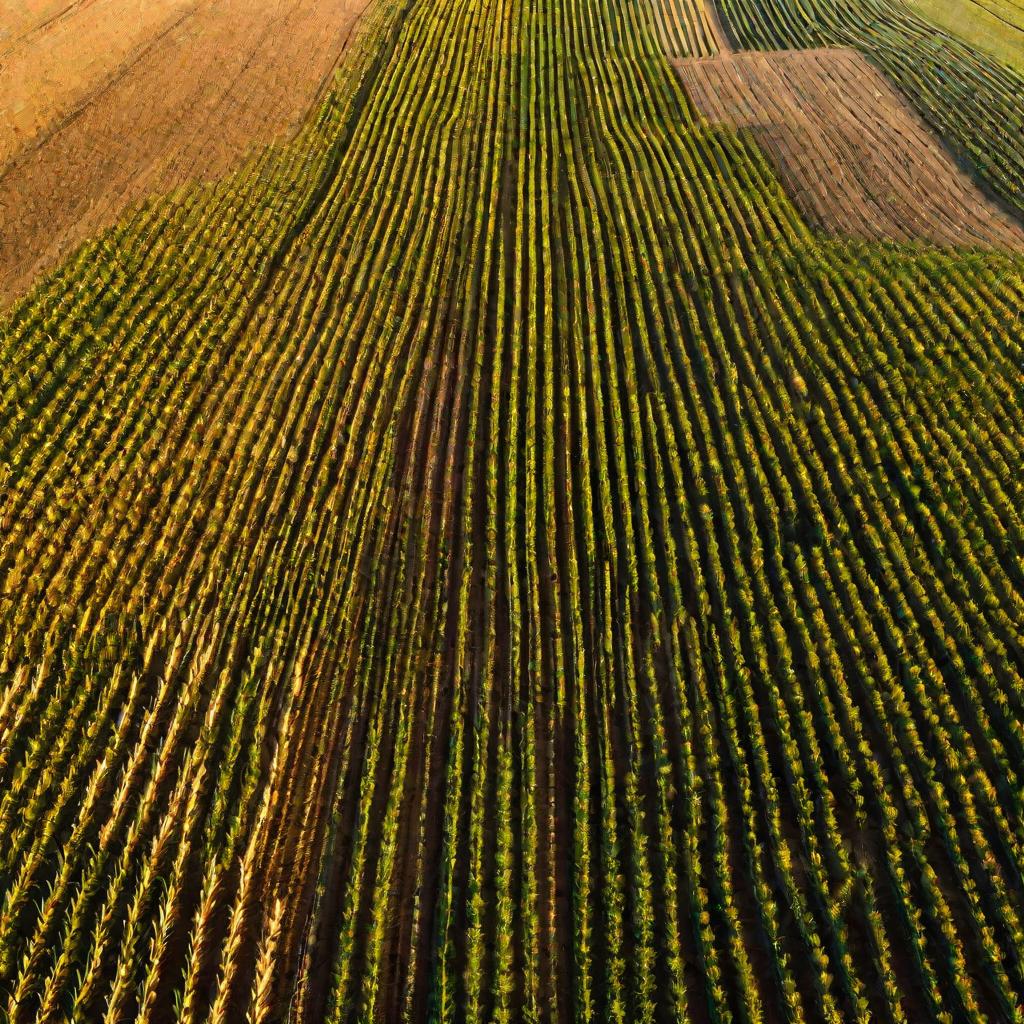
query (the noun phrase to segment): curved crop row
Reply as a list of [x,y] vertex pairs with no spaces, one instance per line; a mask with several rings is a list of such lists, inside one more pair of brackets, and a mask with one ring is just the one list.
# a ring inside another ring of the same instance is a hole
[[753,144],[696,116],[658,42],[659,16],[626,0],[563,0],[539,6],[501,0],[411,1],[375,7],[329,98],[294,144],[261,155],[231,180],[152,203],[84,249],[5,316],[0,340],[0,1015],[11,1022],[715,1021],[1019,1020],[1023,1014],[1024,502],[1024,263],[1012,254],[821,240],[810,233]]

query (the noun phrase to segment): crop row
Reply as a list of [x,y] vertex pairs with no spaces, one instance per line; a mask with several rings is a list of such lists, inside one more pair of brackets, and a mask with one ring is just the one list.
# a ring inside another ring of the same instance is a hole
[[652,8],[616,0],[562,0],[542,7],[497,0],[423,1],[375,8],[331,95],[303,133],[227,181],[151,204],[80,252],[6,316],[0,358],[0,1011],[11,1021],[790,1021],[1019,1019],[1023,1003],[1024,823],[1018,768],[1024,756],[1023,372],[1024,264],[1010,255],[820,241],[807,230],[755,146],[697,119],[659,46]]

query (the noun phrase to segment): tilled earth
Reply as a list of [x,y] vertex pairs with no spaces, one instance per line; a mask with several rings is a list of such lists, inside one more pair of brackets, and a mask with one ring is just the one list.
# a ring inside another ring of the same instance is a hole
[[125,210],[147,196],[165,192],[187,182],[218,177],[235,166],[247,151],[296,129],[330,75],[367,0],[325,4],[310,0],[62,0],[30,0],[24,5],[5,0],[0,6],[0,300],[10,300],[82,241],[115,222]]
[[691,99],[706,117],[731,127],[750,130],[771,158],[789,195],[812,224],[828,233],[851,236],[868,241],[925,241],[940,245],[993,247],[1018,250],[1024,248],[1024,228],[984,195],[901,96],[860,54],[847,48],[766,52],[725,53],[714,59],[676,61],[676,66]]

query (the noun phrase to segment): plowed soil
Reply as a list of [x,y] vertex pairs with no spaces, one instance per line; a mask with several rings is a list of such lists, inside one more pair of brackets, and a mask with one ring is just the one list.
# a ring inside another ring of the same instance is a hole
[[725,54],[715,59],[676,61],[676,67],[693,102],[710,120],[751,131],[771,158],[788,193],[811,224],[825,232],[874,241],[923,241],[944,245],[1024,249],[1024,228],[984,194],[887,80],[857,52],[838,48],[762,53]]
[[188,181],[214,178],[231,169],[246,151],[295,130],[334,68],[365,0],[146,0],[1,0],[0,5],[0,301],[11,298],[85,238],[113,223],[129,207],[150,194],[165,192]]

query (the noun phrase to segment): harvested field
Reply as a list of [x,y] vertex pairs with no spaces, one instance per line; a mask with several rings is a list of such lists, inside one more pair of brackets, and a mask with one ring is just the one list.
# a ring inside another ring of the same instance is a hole
[[0,165],[7,163],[20,150],[46,136],[111,83],[112,76],[128,73],[162,38],[189,17],[197,6],[196,0],[155,0],[140,6],[137,0],[98,0],[90,4],[65,4],[55,12],[43,7],[38,18],[21,22],[10,38],[1,43],[0,94],[3,98],[3,117],[0,121]]
[[1024,211],[1024,75],[915,13],[911,6],[891,0],[801,0],[798,6],[790,0],[716,0],[736,49],[765,51],[800,50],[827,47],[851,47],[871,61],[936,133],[966,159],[993,191],[1016,211]]
[[0,298],[11,297],[78,243],[114,222],[126,209],[148,195],[165,192],[191,180],[216,178],[237,165],[244,152],[296,129],[333,69],[365,0],[325,4],[310,0],[133,0],[66,0],[0,8]]
[[1024,227],[987,198],[884,77],[857,52],[842,47],[784,52],[754,52],[724,55],[716,59],[675,62],[691,99],[706,117],[734,128],[749,129],[771,157],[790,196],[813,225],[829,233],[873,241],[928,242],[945,245],[1024,249]]

